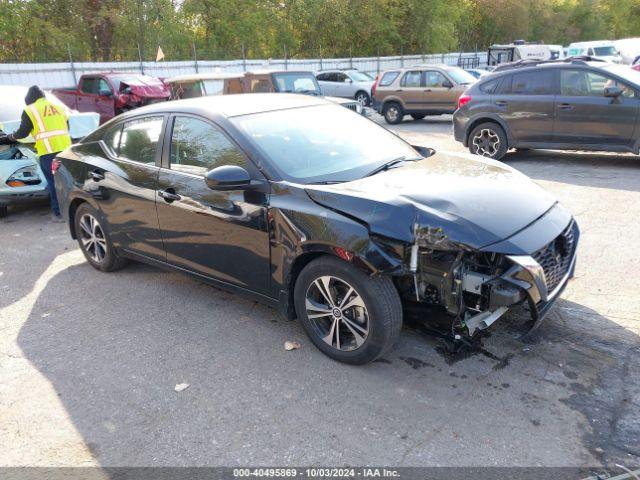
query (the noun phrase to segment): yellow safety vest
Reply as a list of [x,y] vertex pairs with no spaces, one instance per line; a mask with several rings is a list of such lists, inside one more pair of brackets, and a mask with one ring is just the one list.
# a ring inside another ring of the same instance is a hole
[[40,98],[33,103],[27,106],[25,110],[31,121],[33,126],[31,134],[35,141],[36,150],[38,156],[59,152],[69,147],[72,143],[69,134],[67,123],[67,115],[66,111],[62,106],[54,104],[45,98]]

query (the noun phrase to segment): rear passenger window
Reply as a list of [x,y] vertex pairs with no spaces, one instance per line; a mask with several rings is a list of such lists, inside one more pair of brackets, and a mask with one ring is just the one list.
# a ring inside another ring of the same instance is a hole
[[383,87],[391,85],[396,79],[398,76],[400,72],[396,71],[390,71],[392,72],[387,72],[383,74],[382,78],[380,80],[378,85]]
[[153,116],[134,120],[124,123],[123,129],[121,134],[119,150],[119,157],[125,159],[151,165],[155,165],[155,160],[158,143],[162,130],[163,116]]
[[511,93],[515,94],[532,95],[540,95],[553,94],[555,90],[554,86],[555,72],[552,70],[541,70],[513,74]]
[[120,124],[107,131],[103,138],[104,142],[112,153],[117,156],[119,151],[119,147],[122,129],[122,124]]
[[488,94],[493,94],[500,80],[501,79],[495,79],[493,80],[487,81],[479,85],[479,88],[483,93]]
[[411,71],[405,73],[401,81],[401,86],[409,88],[421,87],[422,71]]

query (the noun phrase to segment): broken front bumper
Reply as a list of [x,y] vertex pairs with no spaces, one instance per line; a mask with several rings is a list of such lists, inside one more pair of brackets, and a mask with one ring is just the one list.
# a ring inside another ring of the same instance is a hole
[[466,318],[465,322],[471,336],[475,331],[487,328],[504,314],[512,306],[527,301],[534,324],[527,334],[537,329],[551,307],[574,275],[577,255],[577,249],[580,232],[576,222],[572,220],[565,230],[551,242],[531,255],[509,255],[505,258],[513,264],[504,274],[488,282],[490,305],[488,310]]

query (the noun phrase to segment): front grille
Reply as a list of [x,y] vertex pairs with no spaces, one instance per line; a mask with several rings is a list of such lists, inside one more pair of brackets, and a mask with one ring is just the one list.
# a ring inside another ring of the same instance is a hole
[[572,258],[574,257],[576,246],[576,223],[572,220],[568,227],[557,237],[551,242],[531,256],[540,264],[543,269],[547,286],[548,293],[551,294],[560,283],[567,273],[571,265]]

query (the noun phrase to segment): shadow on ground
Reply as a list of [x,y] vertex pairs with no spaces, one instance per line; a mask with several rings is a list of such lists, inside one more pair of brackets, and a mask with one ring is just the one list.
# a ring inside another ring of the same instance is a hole
[[[638,337],[590,309],[561,300],[531,344],[520,342],[522,313],[513,314],[484,340],[482,350],[455,358],[445,355],[438,341],[409,328],[404,330],[400,344],[385,359],[364,367],[347,366],[329,360],[315,349],[296,322],[283,321],[269,308],[179,276],[136,264],[115,274],[100,274],[84,263],[65,269],[50,280],[20,331],[17,341],[24,355],[52,385],[78,432],[101,466],[175,465],[352,465],[375,464],[408,465],[551,465],[638,464],[640,378],[631,367],[639,360]],[[65,308],[42,318],[50,298],[64,295]],[[282,348],[285,340],[301,341],[301,350],[287,352]],[[179,383],[191,384],[179,394],[173,389]]]

